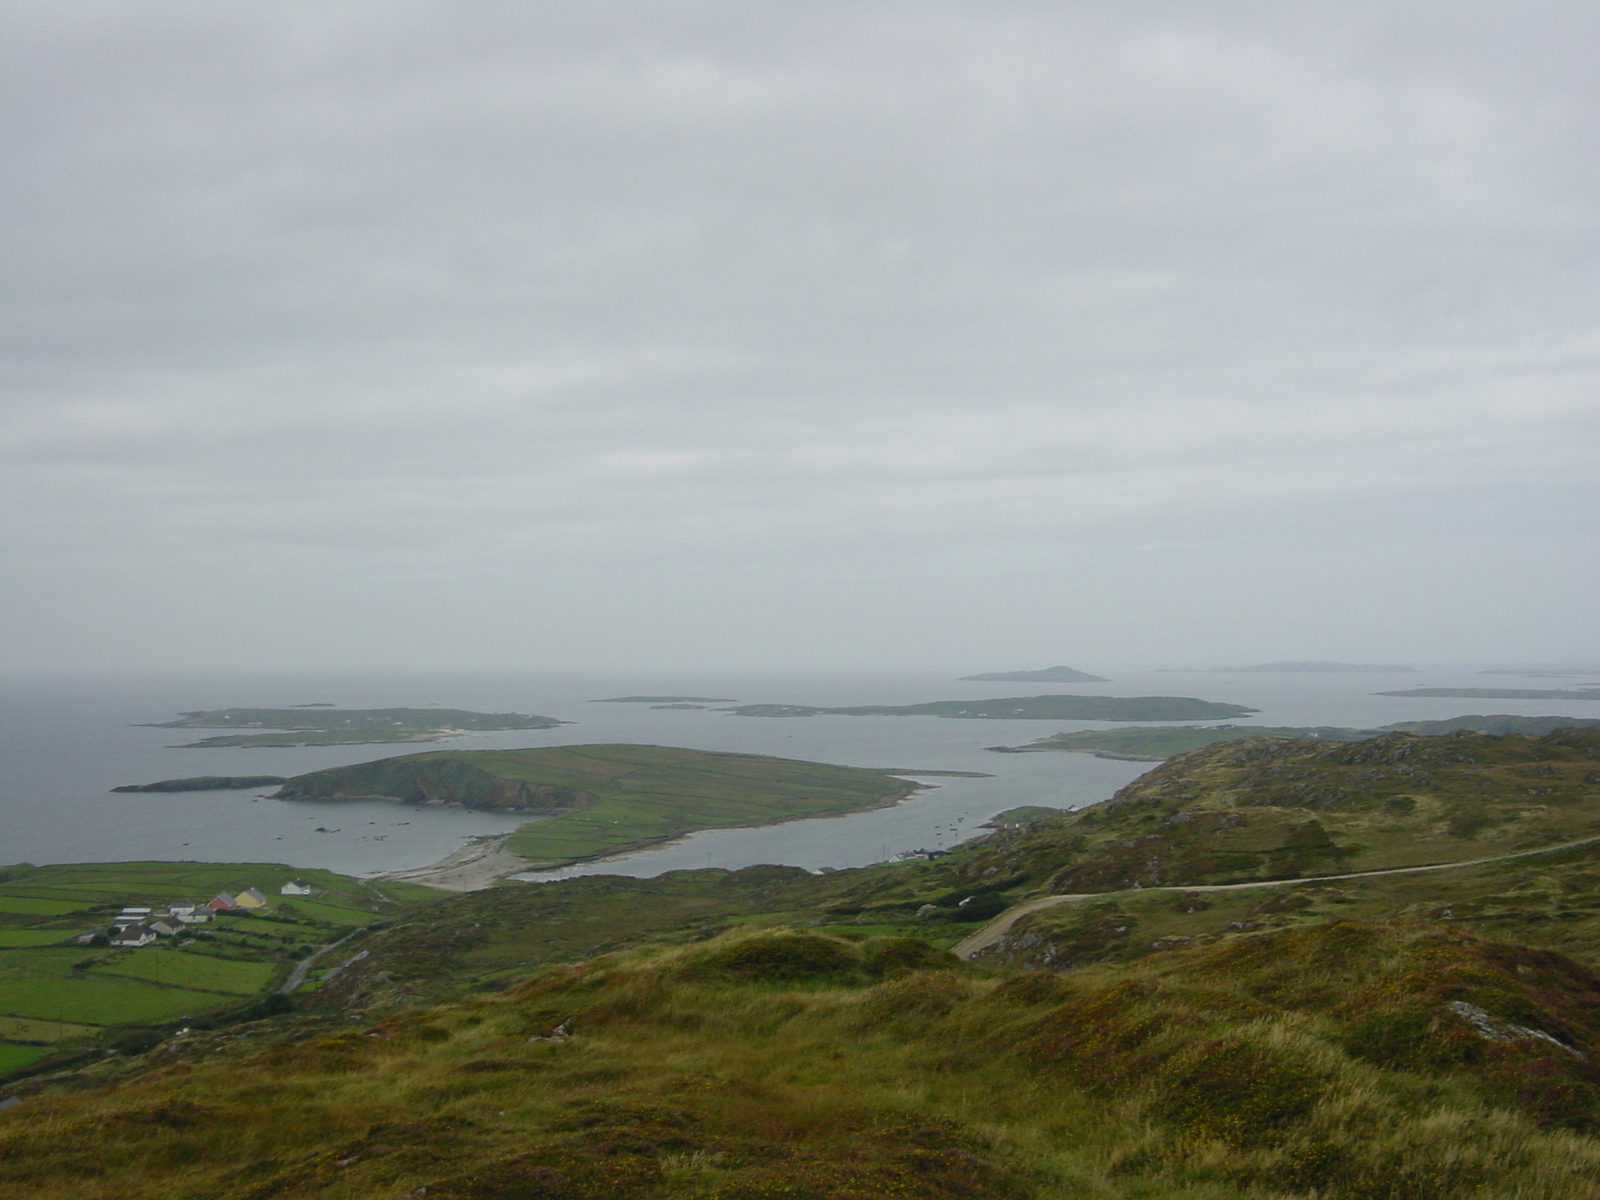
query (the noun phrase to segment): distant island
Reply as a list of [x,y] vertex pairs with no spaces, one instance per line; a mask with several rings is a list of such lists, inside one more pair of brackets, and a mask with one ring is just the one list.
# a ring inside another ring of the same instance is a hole
[[1600,668],[1590,668],[1588,669],[1487,669],[1478,673],[1493,675],[1506,675],[1547,678],[1576,677],[1600,675]]
[[1108,678],[1087,673],[1065,666],[1055,666],[1042,669],[984,673],[961,677],[962,681],[1035,682],[1085,683],[1092,682],[1108,682]]
[[1326,661],[1278,661],[1269,663],[1245,666],[1227,666],[1207,668],[1164,668],[1159,670],[1174,673],[1418,673],[1418,668],[1402,665],[1354,664]]
[[111,788],[114,793],[168,793],[221,790],[237,790],[280,785],[286,782],[285,777],[272,775],[234,776],[208,776],[164,780],[140,785],[124,785]]
[[1259,737],[1333,741],[1360,741],[1397,731],[1433,736],[1464,732],[1497,735],[1544,735],[1560,729],[1600,729],[1600,719],[1547,716],[1528,717],[1504,714],[1489,715],[1466,715],[1442,720],[1398,722],[1370,730],[1340,727],[1194,726],[1131,727],[1059,733],[1018,746],[993,746],[986,749],[1002,753],[1057,751],[1087,753],[1104,758],[1154,762],[1217,743]]
[[1574,700],[1600,700],[1600,688],[1584,690],[1560,689],[1517,689],[1450,687],[1427,687],[1405,690],[1376,692],[1375,695],[1402,697],[1432,697],[1494,699],[1551,699]]
[[1143,721],[1210,720],[1249,715],[1259,710],[1240,705],[1169,696],[1121,697],[1087,696],[1053,694],[1044,696],[942,701],[905,705],[875,705],[828,708],[802,705],[768,704],[746,705],[720,711],[747,717],[808,717],[824,715],[868,716],[929,716],[964,719],[1117,720]]
[[511,713],[494,714],[442,708],[339,709],[320,705],[275,709],[237,708],[183,712],[177,720],[144,725],[153,728],[222,729],[273,731],[218,735],[182,745],[187,748],[241,747],[287,747],[432,741],[468,732],[548,729],[571,723],[550,717]]
[[640,703],[656,705],[661,704],[695,704],[734,703],[734,698],[669,695],[657,696],[641,695],[599,699],[588,702],[593,703]]
[[[894,803],[922,786],[883,770],[846,767],[765,756],[639,745],[611,744],[512,750],[436,751],[311,772],[288,779],[274,798],[289,801],[387,800],[403,804],[448,805],[501,813],[521,813],[548,818],[522,826],[508,837],[490,839],[502,854],[498,874],[610,855],[671,839],[699,829],[762,824],[853,812]],[[427,882],[415,872],[401,872],[393,877]]]

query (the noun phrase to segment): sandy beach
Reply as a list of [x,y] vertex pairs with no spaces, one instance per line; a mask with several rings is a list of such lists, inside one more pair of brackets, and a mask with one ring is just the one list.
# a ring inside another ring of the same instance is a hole
[[386,881],[409,882],[452,892],[469,892],[490,887],[509,875],[530,869],[535,865],[503,848],[511,834],[494,834],[474,837],[460,848],[434,863],[421,867],[379,874],[369,877],[375,882]]

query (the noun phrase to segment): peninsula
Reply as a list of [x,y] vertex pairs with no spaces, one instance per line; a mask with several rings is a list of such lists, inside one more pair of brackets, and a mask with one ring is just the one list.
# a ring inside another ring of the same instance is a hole
[[1108,678],[1088,673],[1065,666],[1057,666],[1042,669],[984,673],[961,677],[962,681],[1035,682],[1075,683],[1108,682]]
[[1169,696],[1115,697],[1054,694],[1030,697],[940,701],[906,705],[874,705],[843,707],[821,707],[781,704],[754,704],[719,710],[733,715],[756,717],[806,717],[828,715],[865,716],[929,716],[965,719],[998,719],[1171,721],[1212,720],[1244,716],[1259,710],[1240,705]]
[[[480,850],[505,850],[496,869],[502,875],[531,867],[551,867],[640,848],[702,829],[766,824],[801,818],[844,814],[898,802],[923,786],[887,772],[772,757],[642,745],[610,744],[511,750],[435,751],[316,771],[288,779],[274,798],[290,801],[388,800],[404,804],[447,805],[543,818]],[[407,872],[405,878],[425,882],[416,872]]]
[[183,745],[188,748],[238,747],[287,747],[432,741],[471,732],[553,729],[568,722],[545,716],[511,713],[487,713],[441,708],[342,709],[329,707],[298,706],[291,708],[237,708],[183,712],[177,720],[149,724],[143,727],[162,728],[251,730],[209,737]]
[[142,785],[124,785],[111,788],[113,793],[168,793],[221,790],[237,790],[280,785],[286,782],[285,777],[272,775],[234,776],[209,776],[203,776],[164,780]]
[[994,746],[987,749],[1002,753],[1061,751],[1088,753],[1104,758],[1154,762],[1221,742],[1264,737],[1332,742],[1365,740],[1398,731],[1433,736],[1467,731],[1497,736],[1516,735],[1539,736],[1563,729],[1600,729],[1600,719],[1547,716],[1529,717],[1497,714],[1493,715],[1467,715],[1435,721],[1398,722],[1373,729],[1334,727],[1279,727],[1238,725],[1127,727],[1059,733],[1018,746]]

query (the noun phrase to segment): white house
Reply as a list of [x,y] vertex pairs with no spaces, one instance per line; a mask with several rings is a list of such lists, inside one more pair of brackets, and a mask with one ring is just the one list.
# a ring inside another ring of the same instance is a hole
[[133,924],[117,930],[110,939],[111,945],[121,947],[138,947],[147,945],[157,940],[157,935],[154,930],[142,924]]
[[285,882],[280,889],[280,895],[312,895],[312,887],[307,883],[298,879]]

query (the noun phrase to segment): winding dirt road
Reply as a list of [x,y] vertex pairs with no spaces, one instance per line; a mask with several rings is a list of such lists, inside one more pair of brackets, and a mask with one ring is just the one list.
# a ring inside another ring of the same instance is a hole
[[1279,887],[1393,875],[1441,871],[1484,865],[1547,854],[1600,842],[1600,835],[1562,844],[1475,860],[1395,868],[1336,875],[1216,885],[1177,885],[1094,893],[1055,895],[1025,902],[1007,909],[973,934],[951,947],[951,952],[960,958],[969,960],[1001,939],[1021,917],[1036,911],[1066,903],[1108,898],[1136,890],[1143,894],[1162,892],[1210,892]]

